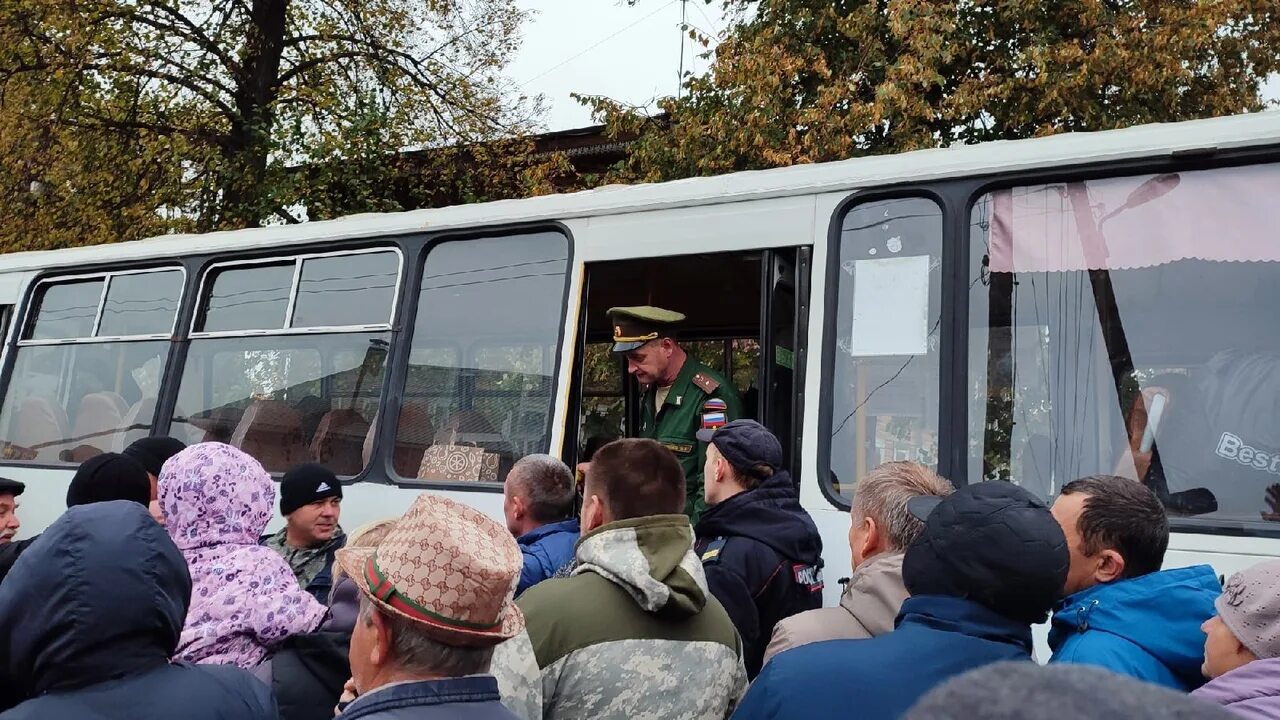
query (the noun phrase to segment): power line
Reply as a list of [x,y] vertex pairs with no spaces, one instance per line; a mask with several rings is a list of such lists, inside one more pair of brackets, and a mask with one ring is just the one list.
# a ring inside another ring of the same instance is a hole
[[647,15],[613,33],[581,51],[571,56],[521,83],[520,89],[560,68],[630,30],[682,0],[671,0]]

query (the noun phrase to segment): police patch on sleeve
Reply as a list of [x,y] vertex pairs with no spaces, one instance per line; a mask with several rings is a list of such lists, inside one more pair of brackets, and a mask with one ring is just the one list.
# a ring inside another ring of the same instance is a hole
[[727,542],[727,538],[723,537],[718,537],[711,541],[703,551],[700,557],[703,564],[714,564],[719,562],[721,553]]
[[727,424],[727,404],[723,399],[713,398],[705,401],[702,411],[702,429],[717,429]]
[[815,565],[793,564],[793,576],[797,585],[804,587],[811,593],[816,593],[821,592],[824,588],[824,582],[822,578],[821,565]]

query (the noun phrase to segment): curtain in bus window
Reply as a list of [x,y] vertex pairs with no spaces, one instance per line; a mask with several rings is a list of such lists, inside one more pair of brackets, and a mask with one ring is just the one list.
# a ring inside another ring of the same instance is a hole
[[1274,332],[1273,308],[1280,302],[1280,253],[1273,234],[1279,220],[1272,190],[1280,185],[1280,167],[1264,165],[1187,173],[1016,188],[980,198],[973,209],[970,323],[970,476],[1011,480],[1050,498],[1073,479],[1096,473],[1118,474],[1148,485],[1172,514],[1234,525],[1280,520],[1280,509],[1269,492],[1280,476],[1280,335]]
[[996,272],[1033,272],[1150,267],[1185,259],[1231,262],[1280,261],[1280,243],[1275,242],[1271,231],[1280,225],[1280,204],[1257,205],[1257,197],[1280,197],[1280,177],[1268,166],[1254,166],[1222,171],[1196,171],[1015,188],[994,193],[990,223],[990,268]]
[[396,473],[403,477],[439,481],[501,481],[516,460],[528,454],[548,451],[568,258],[568,240],[557,232],[443,242],[428,250],[417,306],[409,368],[398,418],[393,463]]

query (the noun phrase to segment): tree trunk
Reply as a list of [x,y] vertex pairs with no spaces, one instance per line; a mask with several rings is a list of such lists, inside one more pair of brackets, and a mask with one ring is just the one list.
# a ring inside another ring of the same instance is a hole
[[266,176],[274,119],[274,107],[286,31],[286,20],[290,0],[252,0],[249,29],[243,52],[243,71],[236,81],[236,106],[238,117],[222,148],[223,165],[220,177],[221,202],[215,225],[220,228],[256,227],[271,211],[271,199],[266,192]]

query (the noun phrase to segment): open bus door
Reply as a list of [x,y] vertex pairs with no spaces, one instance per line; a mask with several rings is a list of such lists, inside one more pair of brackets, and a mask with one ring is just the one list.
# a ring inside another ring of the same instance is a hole
[[[679,340],[688,352],[734,381],[746,404],[744,416],[758,419],[780,437],[788,469],[798,478],[802,399],[801,395],[811,247],[786,247],[768,250],[634,259],[594,263],[587,267],[579,329],[580,344],[575,355],[574,384],[563,458],[571,464],[584,460],[585,445],[600,440],[594,434],[606,429],[616,436],[635,437],[640,426],[640,387],[627,373],[624,358],[607,357],[612,335],[605,311],[614,306],[652,304],[683,312],[688,319],[679,330]],[[604,414],[611,420],[601,424]]]
[[807,310],[808,284],[811,249],[805,246],[765,251],[762,264],[761,343],[761,354],[759,387],[763,388],[759,420],[782,440],[785,466],[798,484],[803,404],[803,389],[804,345],[801,333],[807,326]]

